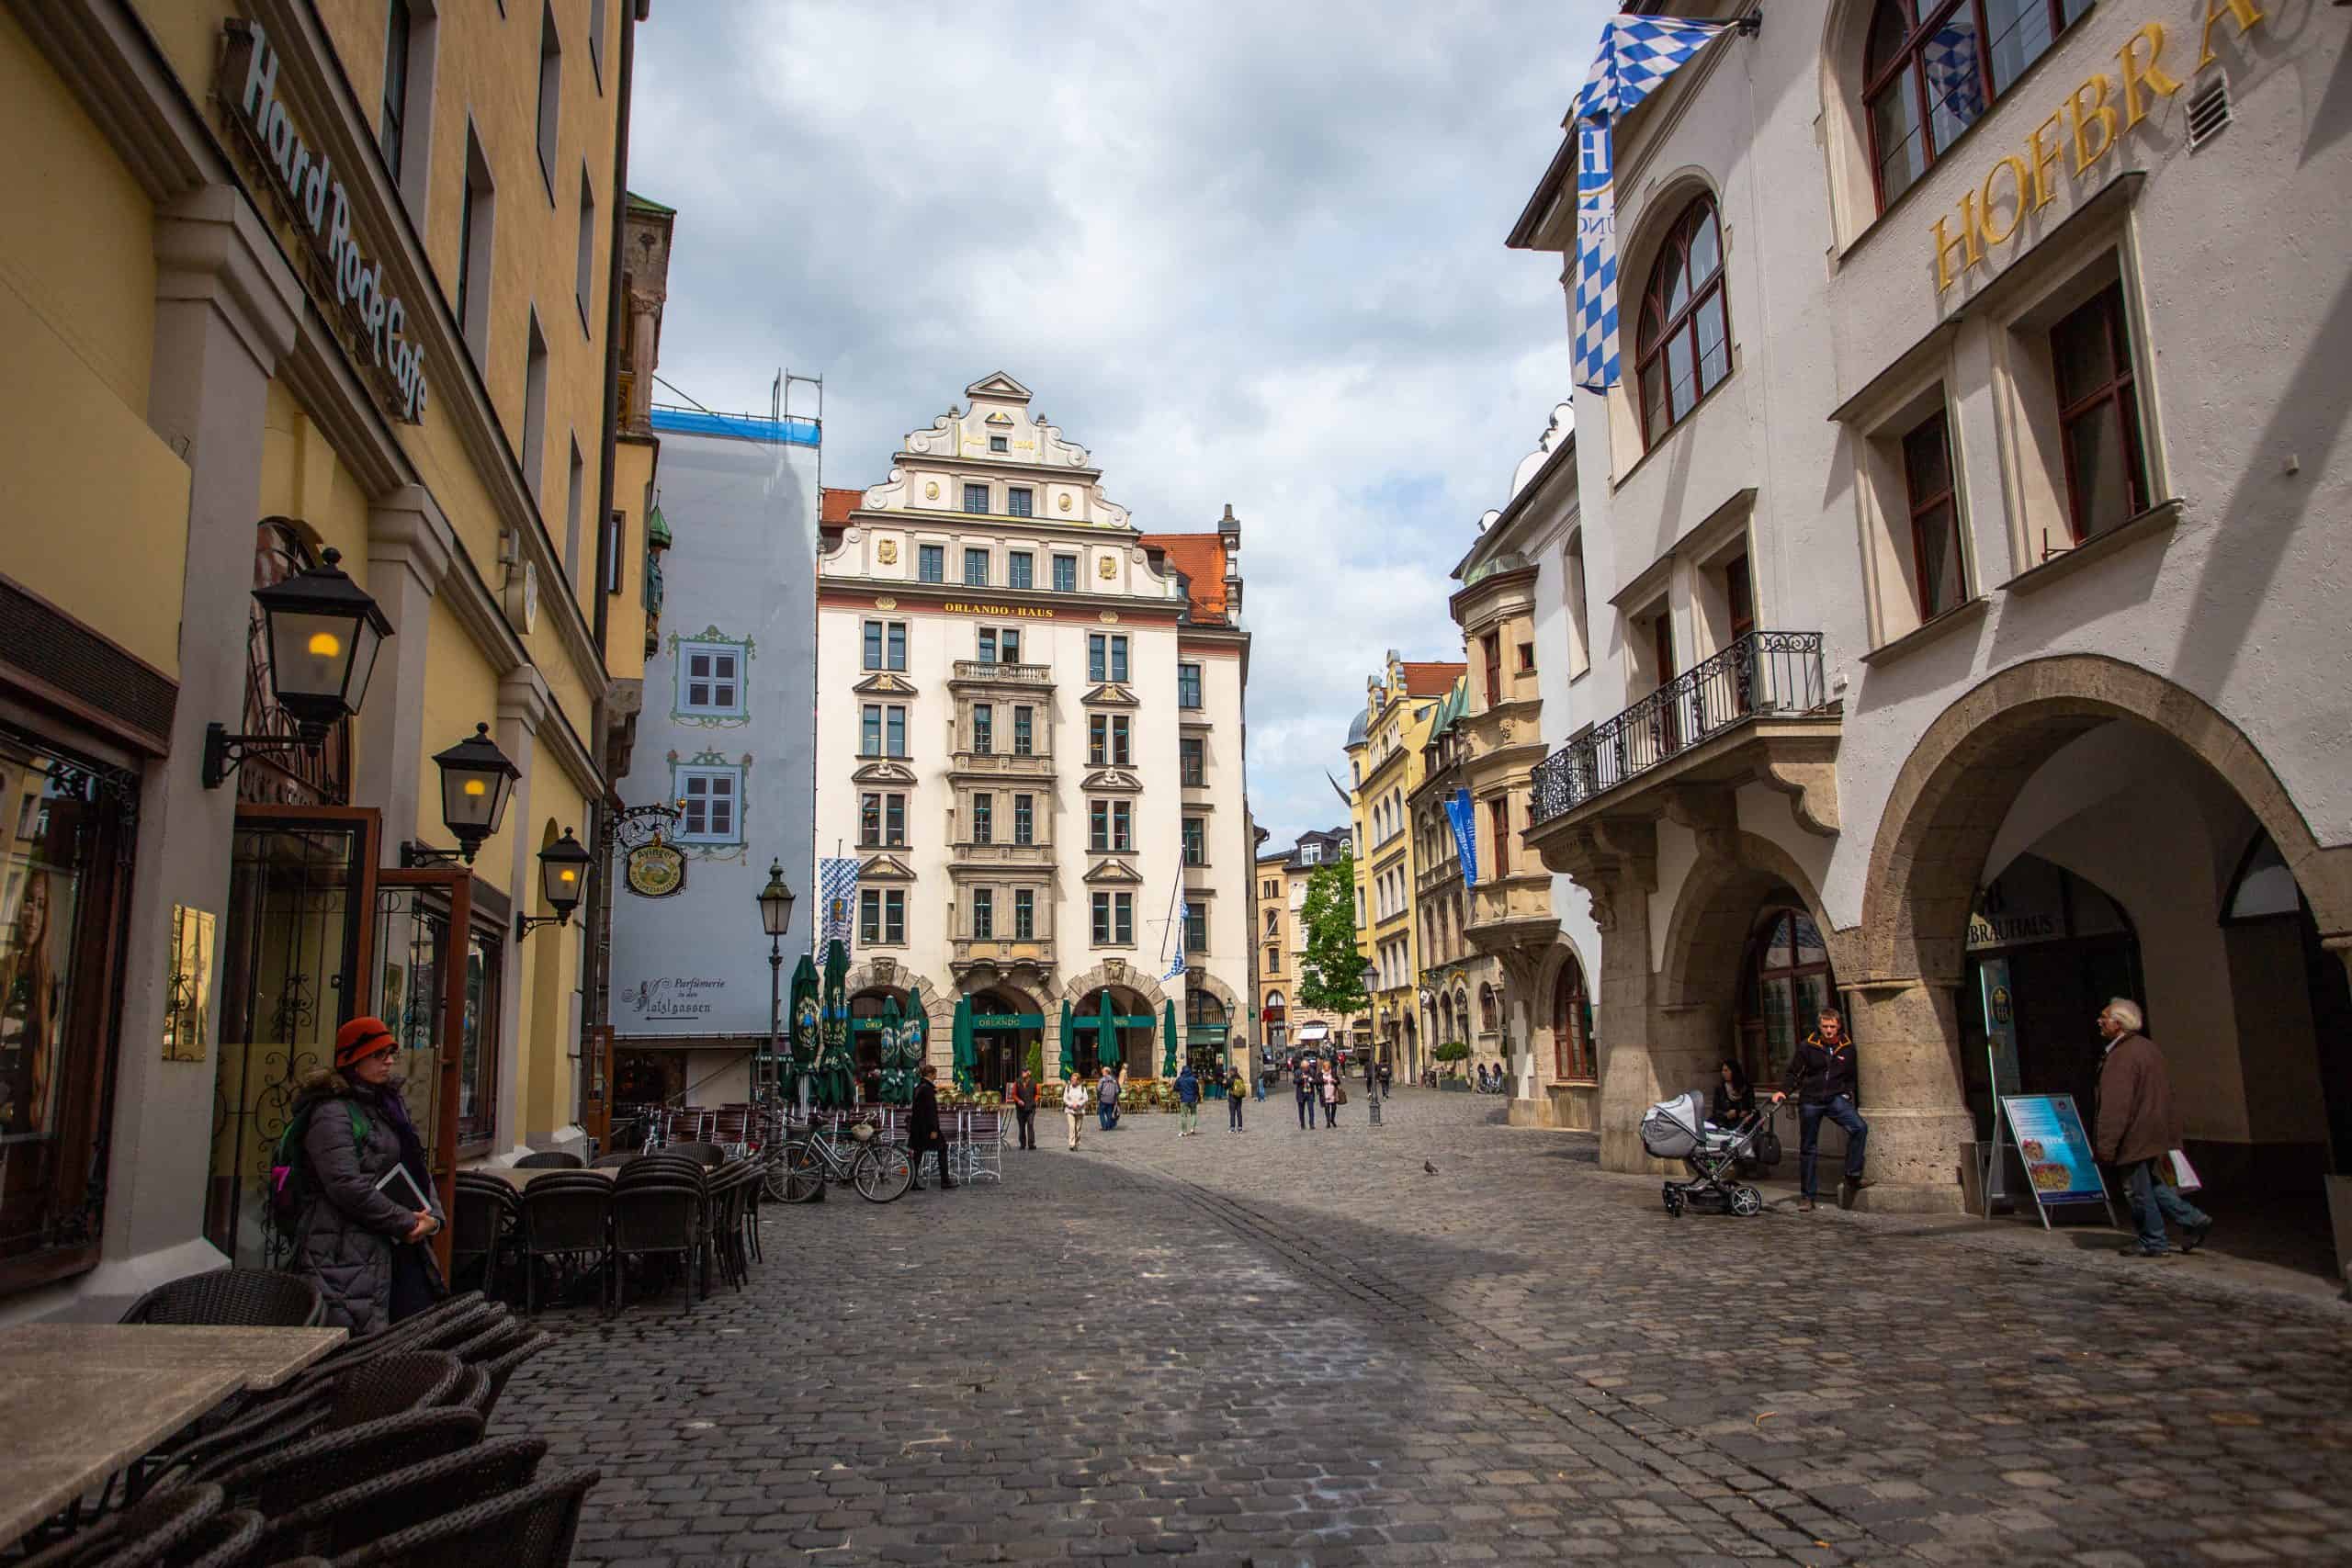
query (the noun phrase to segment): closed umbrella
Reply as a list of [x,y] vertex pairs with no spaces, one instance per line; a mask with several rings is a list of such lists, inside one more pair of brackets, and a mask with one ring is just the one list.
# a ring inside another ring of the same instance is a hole
[[819,1066],[820,1096],[828,1106],[843,1109],[855,1103],[854,1064],[847,1046],[847,1004],[844,987],[848,965],[844,945],[837,940],[828,943],[822,982],[823,1047]]
[[1119,1042],[1116,1016],[1110,993],[1106,990],[1102,994],[1098,1029],[1098,1066],[1103,1070],[1115,1073],[1124,1063],[1123,1048]]
[[1061,1003],[1059,1032],[1060,1076],[1066,1082],[1075,1077],[1076,1070],[1075,1050],[1072,1039],[1073,1028],[1071,1004],[1066,997]]
[[799,958],[790,984],[789,1049],[792,1092],[797,1105],[805,1110],[814,1088],[813,1077],[820,1054],[820,1020],[818,975],[811,957],[805,952]]
[[900,1104],[911,1104],[919,1071],[926,1059],[928,1025],[927,1015],[917,986],[910,986],[910,1011],[899,1036],[899,1065],[902,1069]]
[[1174,1077],[1178,1070],[1176,1022],[1173,1003],[1171,998],[1164,1004],[1163,1026],[1164,1046],[1163,1076]]
[[884,1103],[897,1103],[905,1077],[902,1055],[902,1032],[904,1028],[897,998],[891,997],[885,1003],[879,1055],[881,1064],[878,1097]]
[[952,1060],[953,1080],[957,1089],[969,1093],[974,1085],[972,1068],[977,1061],[971,998],[967,995],[959,998],[952,1026]]

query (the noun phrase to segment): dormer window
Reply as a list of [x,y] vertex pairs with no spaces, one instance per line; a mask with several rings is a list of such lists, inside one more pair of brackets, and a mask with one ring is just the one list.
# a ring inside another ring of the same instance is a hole
[[989,449],[991,454],[1009,454],[1009,437],[1002,435],[989,435]]

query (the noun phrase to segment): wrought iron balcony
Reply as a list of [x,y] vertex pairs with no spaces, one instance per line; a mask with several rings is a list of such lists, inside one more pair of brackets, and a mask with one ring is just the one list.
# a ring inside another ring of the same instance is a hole
[[1826,704],[1822,634],[1815,632],[1754,631],[1682,673],[1627,709],[1573,740],[1532,769],[1532,823],[1538,827],[1687,751],[1758,716],[1807,715]]

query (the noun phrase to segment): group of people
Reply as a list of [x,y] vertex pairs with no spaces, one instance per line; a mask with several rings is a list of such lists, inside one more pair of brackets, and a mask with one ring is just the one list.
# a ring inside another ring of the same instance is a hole
[[[1108,1133],[1117,1127],[1126,1089],[1125,1067],[1102,1067],[1091,1084],[1083,1074],[1073,1073],[1065,1082],[1062,1100],[1069,1149],[1078,1149],[1084,1119],[1091,1113],[1096,1118],[1099,1132]],[[1222,1089],[1228,1109],[1228,1131],[1244,1131],[1244,1105],[1251,1091],[1248,1079],[1236,1066],[1212,1069],[1205,1077],[1188,1063],[1182,1067],[1172,1084],[1178,1105],[1178,1136],[1197,1134],[1200,1101],[1212,1086]],[[1034,1076],[1025,1071],[1012,1092],[1023,1148],[1035,1148],[1034,1120],[1038,1089]]]

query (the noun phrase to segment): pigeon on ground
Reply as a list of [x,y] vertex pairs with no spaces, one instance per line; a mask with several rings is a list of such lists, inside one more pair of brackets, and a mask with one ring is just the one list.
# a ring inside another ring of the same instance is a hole
[[1425,1173],[1432,1175],[1437,1174],[1435,1166],[1425,1158],[1423,1168]]

